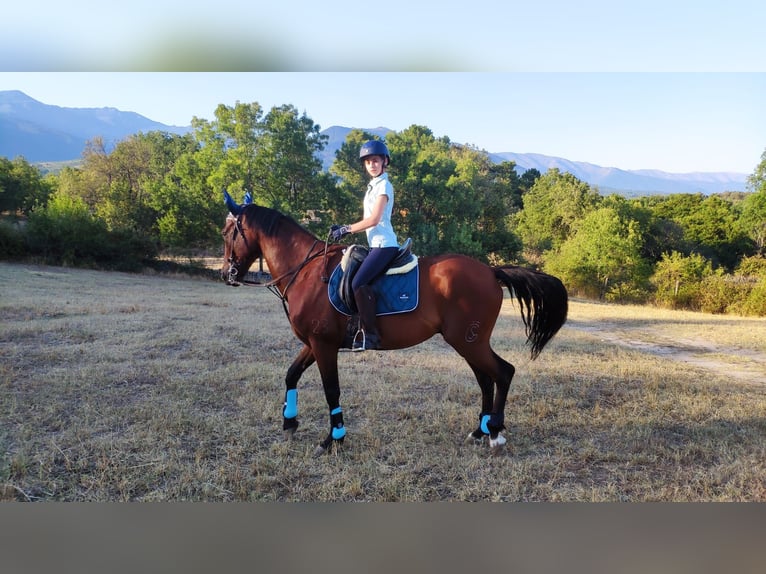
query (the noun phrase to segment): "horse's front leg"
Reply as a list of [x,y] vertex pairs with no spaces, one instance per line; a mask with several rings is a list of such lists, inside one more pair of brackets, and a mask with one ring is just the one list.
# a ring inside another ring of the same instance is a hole
[[308,346],[304,346],[301,350],[288,369],[285,379],[286,390],[285,393],[285,400],[283,408],[283,429],[285,440],[291,440],[299,425],[297,418],[298,412],[298,407],[297,384],[300,378],[307,368],[311,366],[315,360],[312,349]]
[[340,391],[338,371],[338,349],[334,347],[327,347],[323,349],[315,348],[314,354],[321,376],[326,399],[330,413],[330,431],[326,438],[318,445],[314,452],[314,457],[319,456],[329,451],[332,445],[341,445],[346,435],[346,430],[344,424],[342,410],[340,406]]

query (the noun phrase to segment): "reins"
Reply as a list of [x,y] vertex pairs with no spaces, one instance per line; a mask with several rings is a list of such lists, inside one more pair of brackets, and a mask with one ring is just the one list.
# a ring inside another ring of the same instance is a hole
[[[312,252],[320,240],[316,239],[308,251],[306,256],[303,261],[296,267],[276,278],[266,283],[265,286],[282,301],[284,311],[289,321],[289,311],[287,305],[287,293],[289,289],[293,284],[297,278],[301,270],[311,261],[324,253],[325,260],[326,262],[327,245],[326,241],[324,249],[317,252],[312,255]],[[289,276],[291,276],[283,291],[280,292],[277,284]]]
[[[330,243],[328,234],[328,239],[324,241],[324,248],[317,252],[312,254],[320,240],[316,238],[308,251],[303,261],[297,266],[276,278],[272,279],[263,285],[281,300],[286,315],[289,321],[289,312],[287,302],[287,292],[296,280],[300,272],[308,263],[321,255],[323,259],[321,281],[326,284],[329,280],[327,276],[327,265],[328,247]],[[242,224],[242,213],[236,219],[234,234],[232,241],[236,239],[236,234],[239,233],[242,237],[246,248],[250,248]],[[290,278],[284,289],[280,291],[278,284],[289,276]],[[260,285],[260,283],[244,280],[240,282],[247,285]]]

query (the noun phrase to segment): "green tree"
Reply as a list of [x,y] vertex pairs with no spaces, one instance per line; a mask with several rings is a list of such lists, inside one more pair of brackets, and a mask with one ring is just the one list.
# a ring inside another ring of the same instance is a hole
[[457,162],[450,152],[451,143],[447,137],[436,138],[427,127],[414,125],[401,132],[388,134],[387,143],[392,155],[396,159],[389,171],[396,195],[396,208],[400,218],[394,223],[400,236],[412,238],[419,252],[426,255],[466,249],[471,252],[475,251],[472,229],[465,229],[466,217],[475,221],[478,214],[474,198],[466,197],[466,187],[460,178],[452,179],[457,169]]
[[709,258],[716,265],[720,265],[730,271],[734,269],[741,258],[754,252],[752,244],[745,234],[739,221],[739,215],[731,203],[713,195],[704,199],[697,210],[687,216],[681,223],[684,228],[685,236],[694,246],[694,250]]
[[11,160],[0,156],[0,212],[8,212],[12,213],[21,212],[27,215],[37,205],[44,204],[52,192],[52,185],[48,180],[44,179],[39,169],[28,163],[22,156]]
[[132,230],[148,238],[156,238],[158,233],[158,219],[160,215],[157,211],[155,194],[161,193],[162,180],[172,171],[176,159],[182,154],[196,150],[196,143],[192,135],[183,136],[162,132],[151,132],[134,134],[117,143],[111,151],[107,151],[100,137],[88,142],[83,155],[84,159],[81,171],[67,170],[63,171],[60,178],[60,192],[70,196],[78,196],[84,199],[94,213],[112,230]]
[[213,121],[194,117],[192,121],[195,143],[193,148],[183,150],[152,194],[152,206],[159,214],[157,225],[162,246],[177,248],[206,247],[219,241],[219,235],[225,212],[222,200],[222,190],[227,189],[236,197],[250,190],[262,204],[264,197],[257,197],[259,177],[255,163],[263,131],[261,106],[257,103],[245,104],[238,102],[232,107],[221,104],[215,109]]
[[749,193],[743,202],[741,219],[744,230],[754,243],[757,253],[766,255],[766,150],[761,157],[761,161],[753,173],[748,179]]
[[517,219],[517,232],[521,238],[527,257],[533,261],[540,261],[544,252],[558,249],[574,232],[576,223],[597,207],[602,202],[598,192],[569,173],[563,173],[554,167],[536,180],[534,184],[523,197],[523,208],[519,213]]
[[630,203],[637,212],[643,214],[640,218],[645,221],[646,229],[643,250],[644,256],[650,261],[655,263],[661,260],[664,253],[675,251],[688,254],[689,249],[684,237],[684,231],[681,225],[674,220],[659,216],[655,209],[659,202],[665,200],[659,196],[649,196],[631,199]]
[[220,196],[223,189],[227,189],[236,196],[250,190],[258,203],[265,204],[269,202],[260,185],[261,177],[255,165],[255,159],[260,149],[263,132],[263,109],[256,101],[248,104],[237,102],[233,107],[220,104],[214,112],[215,119],[211,121],[194,117],[191,123],[200,149],[194,151],[195,163],[200,167],[199,174],[211,188],[211,192]]
[[[200,215],[216,222],[213,226],[220,226],[221,196],[221,191],[226,188],[238,201],[247,191],[251,192],[256,203],[279,209],[305,223],[311,223],[309,212],[315,213],[324,210],[333,185],[333,178],[321,172],[321,163],[316,155],[326,146],[326,137],[320,133],[320,128],[305,114],[299,114],[295,107],[288,105],[274,107],[264,116],[261,106],[256,102],[245,104],[237,102],[235,106],[218,105],[213,122],[195,118],[192,123],[200,146],[193,159],[187,157],[177,171],[165,197],[166,211],[174,204],[172,198],[182,192],[199,200],[206,187],[210,197],[203,203]],[[193,225],[185,210],[171,209],[163,220],[163,237],[167,237],[175,224],[200,232],[199,225]],[[188,233],[182,233],[172,241],[177,242]]]
[[673,308],[695,308],[699,299],[703,280],[714,273],[711,262],[700,254],[696,253],[687,256],[676,251],[664,254],[655,267],[651,280],[655,290],[655,303],[662,306]]
[[578,292],[586,296],[618,301],[639,300],[644,297],[650,267],[641,255],[642,239],[638,222],[622,216],[614,206],[604,206],[588,213],[579,221],[573,234],[556,250],[549,251],[545,257],[545,270],[560,277],[572,292]]
[[516,211],[521,201],[520,180],[512,162],[494,164],[487,153],[468,146],[453,145],[450,149],[455,162],[455,172],[446,185],[449,196],[459,199],[460,203],[451,208],[460,215],[453,220],[454,233],[463,233],[467,235],[460,243],[454,242],[451,249],[482,259],[490,260],[497,263],[505,263],[515,260],[520,250],[520,241],[510,228],[511,220],[510,215]]
[[172,172],[165,178],[164,184],[154,197],[154,206],[160,214],[157,222],[161,244],[166,247],[179,248],[201,248],[213,244],[220,239],[220,231],[225,213],[220,192],[215,193],[208,180],[215,167],[206,162],[211,158],[203,149],[197,152],[184,154],[175,162]]
[[674,242],[668,249],[675,249],[684,254],[699,253],[716,265],[720,265],[729,270],[733,269],[741,258],[754,252],[754,247],[744,231],[737,208],[730,201],[726,201],[716,195],[707,197],[702,194],[676,194],[655,200],[652,206],[653,214],[661,220],[667,221],[669,226],[678,225],[683,233],[683,240]]
[[269,205],[288,213],[299,219],[310,209],[319,209],[323,206],[326,187],[317,184],[323,169],[317,155],[325,148],[327,136],[320,134],[320,127],[305,114],[300,115],[295,107],[290,104],[272,108],[266,116],[263,123],[263,133],[255,163],[259,180],[260,194],[269,198]]

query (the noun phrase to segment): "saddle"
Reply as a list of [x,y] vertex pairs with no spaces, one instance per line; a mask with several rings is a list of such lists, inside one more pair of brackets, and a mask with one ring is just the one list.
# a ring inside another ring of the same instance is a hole
[[[357,244],[349,246],[345,251],[340,264],[342,274],[338,288],[338,294],[345,305],[354,313],[358,312],[352,288],[352,281],[361,264],[369,254],[369,248]],[[408,238],[400,248],[396,256],[384,271],[384,275],[391,275],[404,274],[417,266],[417,258],[411,251],[412,239]]]

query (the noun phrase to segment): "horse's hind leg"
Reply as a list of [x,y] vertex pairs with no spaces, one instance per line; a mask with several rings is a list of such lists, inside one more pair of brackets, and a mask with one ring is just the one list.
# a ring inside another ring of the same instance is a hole
[[504,420],[504,413],[508,394],[512,379],[515,373],[515,368],[511,364],[500,357],[493,350],[492,354],[498,366],[498,374],[495,380],[496,390],[491,414],[487,422],[487,426],[490,436],[490,447],[495,455],[498,453],[500,448],[505,444],[506,439],[499,433],[505,429]]
[[469,434],[466,440],[467,443],[476,442],[480,442],[485,436],[489,435],[489,430],[486,426],[493,407],[494,399],[494,383],[491,377],[479,369],[468,363],[473,371],[481,390],[482,396],[481,412],[479,418],[479,424],[477,428]]
[[291,440],[299,425],[297,418],[298,411],[297,392],[297,384],[300,378],[307,368],[311,366],[316,360],[310,347],[304,346],[301,350],[288,369],[285,379],[286,390],[285,393],[285,400],[283,408],[283,432],[286,440]]
[[470,433],[467,440],[477,441],[489,435],[489,443],[494,455],[498,453],[507,440],[500,433],[505,429],[504,420],[504,411],[512,379],[515,373],[515,368],[489,348],[485,352],[473,353],[469,358],[464,356],[475,374],[482,393],[482,403],[479,426]]

